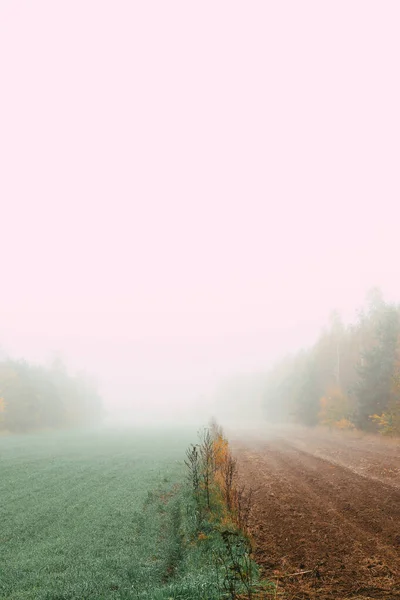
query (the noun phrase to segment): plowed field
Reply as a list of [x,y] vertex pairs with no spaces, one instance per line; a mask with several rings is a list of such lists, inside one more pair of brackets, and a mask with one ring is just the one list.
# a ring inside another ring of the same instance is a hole
[[255,490],[251,526],[256,548],[256,559],[261,566],[265,576],[278,583],[278,589],[288,599],[391,599],[400,598],[400,445],[386,443],[378,439],[332,434],[318,430],[285,429],[278,432],[237,436],[233,441],[239,461],[242,481]]

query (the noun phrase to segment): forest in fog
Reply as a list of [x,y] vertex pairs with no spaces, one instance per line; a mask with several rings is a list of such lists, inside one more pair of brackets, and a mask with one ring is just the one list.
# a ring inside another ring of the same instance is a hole
[[102,409],[101,398],[94,385],[84,374],[70,375],[61,361],[56,359],[50,367],[31,364],[22,360],[5,359],[0,364],[0,431],[24,433],[29,431],[86,425],[92,423],[100,418]]
[[[260,376],[252,375],[222,382],[222,392],[215,395],[215,406],[222,409],[221,414],[229,415],[229,409],[236,409],[236,419],[240,414],[247,420],[257,420],[260,415],[256,411],[257,398],[261,400],[262,411],[266,421],[294,422],[309,426],[322,425],[340,429],[357,429],[389,435],[400,435],[400,308],[398,304],[386,302],[378,288],[373,288],[367,296],[365,308],[359,311],[357,321],[346,325],[336,311],[332,313],[328,324],[311,347],[286,356]],[[4,359],[0,364],[0,431],[17,432],[80,426],[98,422],[103,416],[102,400],[96,387],[84,373],[72,376],[60,360],[56,360],[49,366],[40,366],[20,360]],[[140,418],[140,402],[135,415]]]
[[268,417],[278,420],[290,419],[305,425],[323,425],[343,429],[357,428],[362,430],[392,435],[400,434],[400,308],[398,304],[386,302],[379,289],[373,288],[367,296],[365,309],[361,310],[355,323],[345,325],[337,312],[332,313],[330,321],[312,347],[302,350],[279,361],[269,373],[263,393],[265,410]]

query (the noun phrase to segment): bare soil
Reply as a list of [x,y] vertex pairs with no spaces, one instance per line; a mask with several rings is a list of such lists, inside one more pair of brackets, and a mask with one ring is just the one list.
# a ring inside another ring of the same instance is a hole
[[400,444],[386,443],[379,439],[336,434],[325,431],[298,429],[281,429],[277,432],[243,434],[232,440],[238,458],[242,482],[254,489],[254,503],[250,526],[255,545],[255,558],[261,567],[265,577],[277,583],[279,592],[289,600],[324,599],[400,599]]

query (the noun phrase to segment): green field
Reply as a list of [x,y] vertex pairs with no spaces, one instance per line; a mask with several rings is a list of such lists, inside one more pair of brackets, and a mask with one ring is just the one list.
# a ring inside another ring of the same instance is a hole
[[0,437],[0,599],[49,600],[128,598],[168,599],[173,598],[212,598],[210,575],[195,552],[183,552],[181,545],[182,533],[188,514],[182,503],[184,472],[183,460],[186,447],[196,437],[196,432],[144,430],[122,431],[100,431]]

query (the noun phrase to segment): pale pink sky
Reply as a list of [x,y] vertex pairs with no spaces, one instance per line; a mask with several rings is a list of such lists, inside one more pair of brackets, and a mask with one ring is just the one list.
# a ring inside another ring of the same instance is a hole
[[400,5],[399,1],[282,1],[228,2],[77,0],[0,0],[0,147],[1,257],[0,342],[6,350],[35,359],[47,358],[54,349],[62,352],[71,366],[85,368],[99,376],[109,402],[125,404],[141,390],[148,397],[206,380],[231,370],[258,368],[277,354],[311,341],[335,306],[350,316],[370,286],[380,284],[388,298],[400,300],[400,168]]

